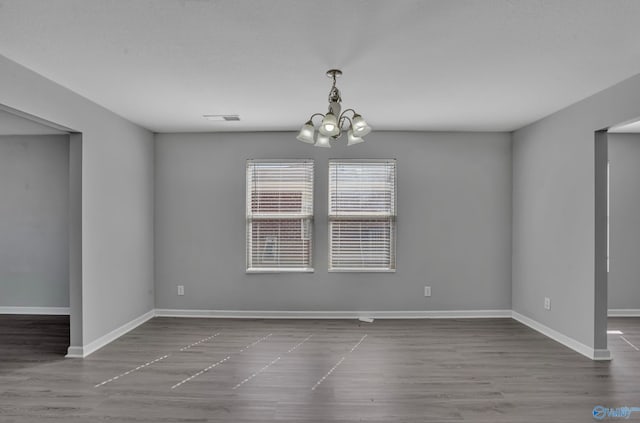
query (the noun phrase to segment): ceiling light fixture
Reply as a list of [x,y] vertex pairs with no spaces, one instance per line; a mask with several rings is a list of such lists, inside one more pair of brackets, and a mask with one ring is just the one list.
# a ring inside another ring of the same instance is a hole
[[[342,75],[342,71],[335,69],[327,70],[327,76],[333,80],[333,83],[328,98],[329,106],[327,114],[315,113],[309,119],[302,127],[297,137],[300,141],[320,147],[331,148],[330,142],[339,138],[345,129],[347,132],[347,145],[352,145],[364,142],[363,137],[371,132],[371,128],[359,114],[353,109],[347,109],[341,113],[341,100],[340,92],[336,86],[336,78]],[[312,119],[317,116],[323,116],[322,120],[317,130],[317,132]],[[346,116],[351,112],[351,117]]]

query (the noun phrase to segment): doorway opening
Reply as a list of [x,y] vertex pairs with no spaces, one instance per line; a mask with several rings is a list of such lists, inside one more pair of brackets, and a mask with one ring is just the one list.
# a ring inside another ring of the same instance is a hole
[[74,334],[81,325],[81,309],[74,299],[81,288],[75,266],[81,258],[81,250],[77,244],[77,233],[82,222],[75,220],[81,206],[77,199],[81,185],[81,156],[78,152],[82,135],[70,129],[6,106],[0,105],[0,223],[0,331],[0,355],[18,355],[25,363],[63,357],[74,340]]
[[[640,359],[640,275],[640,261],[637,256],[640,246],[640,118],[610,127],[603,131],[596,132],[596,309],[596,340],[604,338],[605,345],[617,359],[624,358]],[[606,328],[598,328],[598,320],[606,322]],[[605,147],[598,147],[599,138]],[[604,178],[604,196],[601,186]],[[606,234],[604,240],[599,234]]]

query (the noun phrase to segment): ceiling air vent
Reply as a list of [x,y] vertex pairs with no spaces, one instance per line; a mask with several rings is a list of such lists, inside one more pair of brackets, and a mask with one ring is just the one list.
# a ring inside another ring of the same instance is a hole
[[230,121],[240,121],[240,119],[239,115],[203,115],[204,118],[208,120],[215,121],[225,121],[229,122]]

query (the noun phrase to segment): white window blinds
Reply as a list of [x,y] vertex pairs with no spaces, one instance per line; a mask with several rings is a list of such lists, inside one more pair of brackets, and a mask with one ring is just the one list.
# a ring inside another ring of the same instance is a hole
[[330,160],[329,165],[329,271],[395,271],[396,200],[396,160],[364,161],[351,161]]
[[247,272],[313,271],[312,262],[313,181],[314,162],[310,160],[273,161],[259,160],[248,160],[246,178],[247,193],[246,204],[247,236]]

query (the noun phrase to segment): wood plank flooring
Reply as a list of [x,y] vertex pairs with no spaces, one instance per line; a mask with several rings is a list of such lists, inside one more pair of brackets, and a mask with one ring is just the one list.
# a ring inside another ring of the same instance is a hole
[[[19,316],[0,316],[0,423],[51,422],[360,422],[590,422],[595,405],[610,407],[640,407],[640,318],[610,318],[609,327],[623,333],[609,335],[609,344],[614,356],[613,362],[593,362],[513,320],[505,319],[382,320],[366,323],[350,320],[243,320],[155,318],[83,360],[62,358],[68,342],[68,317]],[[629,420],[640,420],[640,414],[633,414]]]

